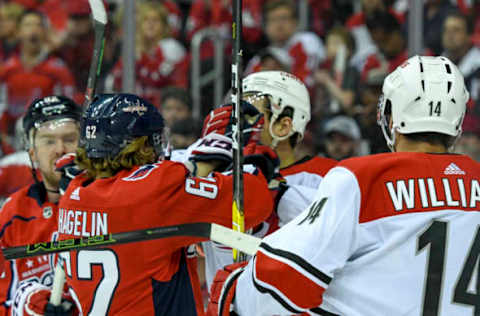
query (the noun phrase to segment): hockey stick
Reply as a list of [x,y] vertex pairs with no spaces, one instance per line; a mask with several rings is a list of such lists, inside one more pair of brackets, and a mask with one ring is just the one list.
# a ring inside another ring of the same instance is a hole
[[66,240],[42,242],[28,245],[6,248],[2,250],[3,256],[7,260],[52,254],[66,251],[85,250],[127,243],[159,239],[182,236],[187,236],[203,238],[218,242],[230,247],[235,248],[249,255],[254,255],[261,241],[262,240],[250,235],[238,232],[220,225],[212,223],[198,222],[200,223],[192,223],[146,229],[88,237],[75,238]]
[[[242,52],[240,48],[242,31],[242,19],[241,15],[242,9],[242,0],[233,0],[233,12],[232,35],[233,42],[232,61],[232,101],[233,105],[232,120],[232,137],[233,159],[233,192],[232,215],[232,224],[233,230],[240,232],[245,232],[244,207],[244,193],[243,170],[243,158],[242,145],[243,136],[241,130],[242,109],[240,104],[242,91],[241,79],[242,57]],[[238,251],[239,250],[233,247],[233,260],[237,262],[245,260],[246,256]]]
[[103,56],[104,47],[105,41],[104,35],[107,22],[107,16],[105,8],[102,0],[89,0],[89,4],[91,9],[93,18],[95,39],[93,52],[89,72],[86,91],[85,98],[84,106],[88,106],[92,100],[95,94],[96,87],[96,83],[97,79],[100,74],[101,67]]
[[[102,0],[89,0],[89,5],[93,16],[94,32],[95,41],[92,56],[88,78],[84,104],[85,107],[89,105],[92,100],[95,93],[97,79],[100,74],[104,48],[105,38],[104,40],[105,27],[107,23],[107,14]],[[65,273],[59,261],[58,261],[55,268],[53,284],[49,301],[52,305],[56,306],[60,305],[65,281]]]

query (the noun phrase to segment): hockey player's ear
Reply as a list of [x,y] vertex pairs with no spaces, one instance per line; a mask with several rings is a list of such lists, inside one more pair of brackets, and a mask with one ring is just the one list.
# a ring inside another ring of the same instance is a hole
[[273,126],[273,133],[278,137],[283,137],[287,135],[292,131],[293,125],[292,118],[288,117],[282,117],[281,119],[277,120]]

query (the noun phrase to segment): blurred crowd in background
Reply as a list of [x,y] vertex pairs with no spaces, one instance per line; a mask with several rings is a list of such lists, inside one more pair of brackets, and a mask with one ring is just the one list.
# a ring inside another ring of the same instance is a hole
[[[281,0],[243,0],[243,75],[262,70],[284,70],[292,73],[305,82],[311,94],[312,118],[301,146],[297,148],[299,157],[306,155],[324,155],[338,160],[354,156],[389,151],[376,122],[376,110],[383,80],[387,74],[407,59],[409,0],[305,0],[308,8],[303,31],[299,27],[299,1]],[[93,45],[94,34],[87,0],[2,0],[0,6],[0,157],[22,150],[20,120],[31,100],[53,94],[63,94],[83,103]],[[192,39],[199,30],[211,28],[226,42],[223,62],[226,70],[223,76],[225,92],[230,88],[231,38],[231,0],[136,0],[136,39],[130,44],[135,46],[135,92],[153,102],[160,110],[171,130],[173,148],[185,148],[199,136],[202,123],[192,115],[191,75],[192,61],[191,47]],[[457,152],[466,153],[480,161],[480,25],[480,3],[472,0],[424,0],[423,21],[424,55],[446,55],[457,65],[464,76],[471,96],[461,138],[456,147]],[[109,18],[102,70],[98,92],[121,92],[123,71],[121,47],[124,36],[122,20],[125,13],[122,0],[106,0]],[[213,69],[214,43],[205,40],[200,47],[201,72]],[[201,94],[201,118],[214,107],[212,85],[204,85]],[[2,159],[0,165],[19,163],[20,157],[16,155]]]

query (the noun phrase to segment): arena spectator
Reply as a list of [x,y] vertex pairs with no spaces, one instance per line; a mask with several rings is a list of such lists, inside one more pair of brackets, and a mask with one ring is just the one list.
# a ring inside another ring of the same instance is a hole
[[173,149],[185,149],[196,141],[199,137],[201,133],[201,127],[199,123],[195,121],[190,118],[179,120],[174,122],[170,130],[170,139]]
[[337,160],[341,160],[359,155],[360,151],[361,133],[358,125],[355,120],[347,116],[339,115],[328,120],[325,124],[323,128],[324,152],[327,157]]
[[327,114],[336,114],[340,112],[346,113],[351,115],[355,99],[355,95],[358,88],[359,74],[355,67],[351,66],[351,56],[354,49],[354,41],[351,35],[345,27],[337,27],[328,32],[326,44],[327,59],[315,73],[314,77],[318,88],[315,95],[316,101],[314,107],[314,115],[318,117],[323,112],[327,112]]
[[290,72],[292,64],[292,60],[286,51],[282,49],[277,47],[269,46],[258,53],[257,57],[259,62],[255,64],[253,69],[247,71],[247,73],[251,73],[261,71],[276,70]]
[[62,60],[49,55],[46,40],[48,29],[47,23],[44,16],[39,11],[26,11],[20,19],[19,30],[19,40],[20,46],[19,53],[10,57],[0,69],[0,80],[6,93],[7,106],[3,110],[0,120],[0,132],[12,135],[14,130],[15,121],[24,114],[26,106],[34,99],[53,94],[60,94],[72,97],[75,92],[73,76]]
[[[186,88],[188,87],[189,56],[186,50],[178,41],[171,37],[168,22],[168,12],[164,6],[160,3],[154,2],[137,2],[137,23],[136,56],[137,56],[135,68],[136,74],[136,93],[140,95],[156,105],[160,105],[160,90],[167,86],[176,86]],[[122,75],[122,61],[120,60],[113,72],[115,82],[114,86],[116,91],[121,91]]]
[[[55,54],[64,60],[74,76],[77,90],[82,92],[86,90],[89,69],[93,50],[94,36],[90,13],[90,9],[88,0],[77,0],[73,1],[67,1],[66,6],[68,14],[68,22],[66,30],[62,34],[62,36],[58,36],[56,44]],[[80,99],[76,102],[82,103],[84,99]]]
[[164,5],[168,12],[168,16],[167,21],[168,21],[168,25],[171,31],[171,35],[177,39],[180,40],[181,36],[182,26],[183,15],[182,12],[175,1],[169,0],[161,0],[162,4]]
[[475,112],[480,115],[479,105],[477,105],[479,101],[480,79],[480,49],[477,47],[472,45],[471,36],[473,32],[473,28],[469,19],[464,15],[460,13],[451,13],[446,18],[443,27],[442,42],[444,49],[444,51],[442,55],[448,57],[451,61],[455,63],[464,76],[466,86],[470,93],[471,105],[475,104]]
[[15,3],[4,3],[0,5],[0,62],[5,61],[13,53],[17,52],[18,48],[18,39],[17,35],[18,31],[18,23],[20,18],[23,13],[23,7]]
[[185,89],[176,87],[167,87],[162,90],[162,95],[159,103],[160,107],[160,111],[165,121],[166,127],[172,127],[175,122],[182,120],[192,119],[192,101],[189,94]]
[[380,153],[390,151],[383,140],[383,136],[380,128],[377,124],[377,111],[379,99],[382,94],[382,84],[385,77],[389,74],[388,69],[379,68],[377,69],[371,69],[367,74],[360,82],[358,93],[358,98],[359,104],[354,105],[352,117],[354,117],[359,124],[362,136],[370,153]]
[[66,29],[68,21],[68,14],[66,6],[69,1],[59,0],[12,0],[15,2],[22,5],[28,10],[33,10],[41,12],[45,16],[48,21],[54,36],[54,34],[60,33]]
[[468,155],[473,159],[480,163],[480,121],[479,117],[467,113],[464,120],[462,127],[463,131],[461,137],[457,142],[455,148],[455,152]]
[[[281,48],[289,55],[292,61],[291,69],[291,73],[302,80],[311,89],[314,83],[313,76],[314,71],[325,58],[325,50],[322,42],[317,35],[311,32],[297,32],[297,26],[298,22],[297,17],[296,6],[294,2],[289,0],[272,0],[265,4],[264,10],[265,24],[265,32],[269,41],[270,46]],[[247,74],[253,72],[260,60],[259,56],[255,56],[250,60],[245,72]]]
[[366,61],[361,73],[362,79],[365,80],[365,76],[375,76],[376,72],[370,70],[377,69],[382,73],[387,72],[391,72],[408,59],[407,41],[402,31],[401,26],[397,19],[391,13],[377,11],[367,19],[366,23],[373,40],[379,51],[369,56]]
[[[191,5],[189,14],[186,24],[186,38],[189,43],[197,31],[210,27],[216,28],[225,39],[230,40],[231,28],[232,23],[231,0],[194,0]],[[244,44],[244,48],[247,59],[251,52],[262,44],[262,9],[267,0],[243,0],[242,7],[242,37]],[[201,46],[201,59],[205,60],[213,57],[213,46],[211,42],[207,41]],[[226,51],[230,54],[230,48],[227,44]]]
[[377,51],[377,48],[366,25],[366,21],[372,16],[381,12],[385,12],[387,11],[395,17],[400,24],[404,22],[403,15],[396,12],[389,7],[387,2],[382,0],[361,0],[361,11],[354,14],[346,21],[346,26],[350,31],[355,41],[355,50],[352,57],[352,63],[359,71],[363,68],[366,58]]
[[427,0],[424,2],[423,17],[423,37],[424,47],[430,49],[432,55],[438,55],[442,53],[442,34],[440,31],[444,25],[444,22],[447,16],[453,11],[454,11],[454,7],[450,4],[448,0]]

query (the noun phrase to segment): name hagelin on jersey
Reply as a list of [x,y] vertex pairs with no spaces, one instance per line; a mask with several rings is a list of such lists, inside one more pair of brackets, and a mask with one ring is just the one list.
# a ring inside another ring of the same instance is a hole
[[469,186],[467,186],[463,178],[448,178],[446,177],[441,179],[441,184],[436,184],[433,178],[420,178],[400,180],[393,182],[388,182],[385,184],[395,210],[400,211],[407,209],[433,208],[440,207],[450,207],[473,208],[478,209],[480,206],[480,186],[478,180],[474,179],[470,180]]

